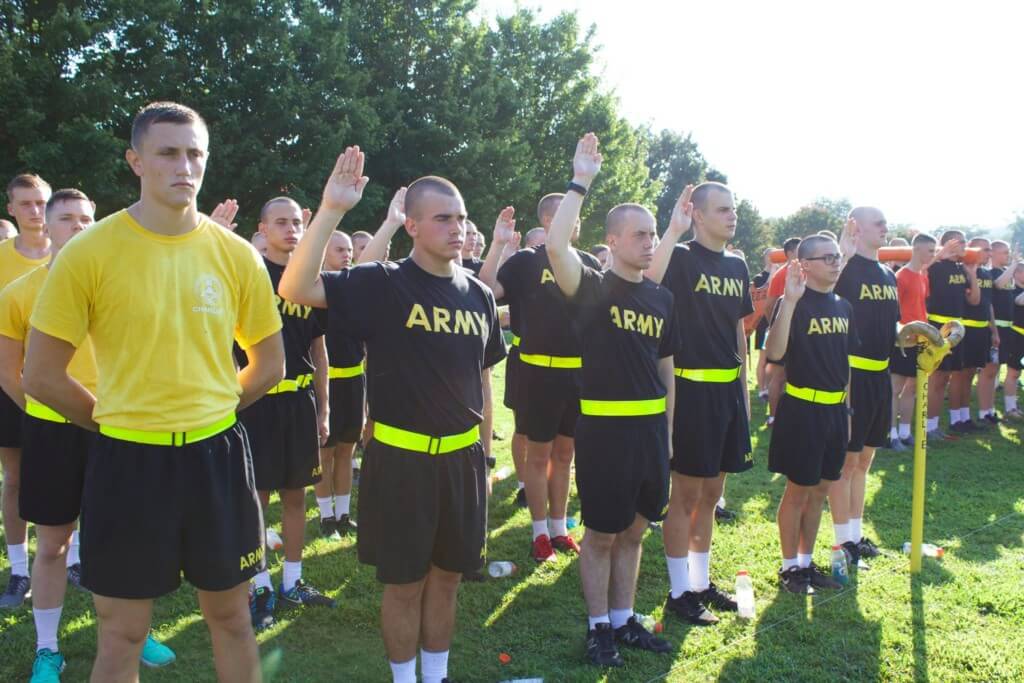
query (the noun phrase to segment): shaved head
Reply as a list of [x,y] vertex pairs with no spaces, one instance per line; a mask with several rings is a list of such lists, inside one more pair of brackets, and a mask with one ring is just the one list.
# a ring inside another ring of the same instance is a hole
[[955,230],[948,230],[943,233],[940,239],[940,244],[944,245],[953,240],[965,241],[965,235],[963,231],[953,229]]
[[301,214],[301,208],[297,202],[290,198],[285,196],[278,196],[266,202],[261,209],[260,214],[260,221],[266,223],[269,209],[274,205],[284,203],[290,204],[299,209]]
[[530,248],[536,247],[544,244],[546,240],[546,230],[542,227],[538,226],[531,229],[526,233],[524,239],[525,243],[525,247]]
[[607,215],[606,220],[606,235],[621,235],[625,228],[636,221],[649,217],[653,220],[653,216],[650,211],[641,205],[633,203],[626,203],[615,206],[611,209]]
[[543,196],[537,207],[537,216],[539,221],[543,224],[549,223],[565,195],[561,193],[553,193]]
[[709,181],[700,184],[696,186],[691,197],[691,201],[695,209],[703,211],[707,209],[708,200],[712,193],[719,193],[732,194],[728,186],[718,182]]
[[849,217],[854,219],[859,222],[865,222],[882,219],[883,217],[881,210],[870,206],[859,206],[852,209],[849,214]]
[[459,190],[450,180],[436,176],[426,176],[416,180],[407,188],[405,199],[405,211],[407,215],[414,218],[419,217],[419,211],[423,203],[423,199],[429,192],[451,197],[460,196]]
[[828,237],[820,235],[812,235],[801,240],[797,249],[797,258],[802,259],[817,256],[824,246],[836,244],[834,240]]

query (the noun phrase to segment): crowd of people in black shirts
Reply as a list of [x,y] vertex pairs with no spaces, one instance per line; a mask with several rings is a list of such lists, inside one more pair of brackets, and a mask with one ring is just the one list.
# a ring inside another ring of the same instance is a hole
[[[93,681],[137,680],[138,664],[169,665],[175,654],[148,635],[152,602],[187,580],[197,588],[220,680],[255,681],[261,676],[254,632],[271,626],[279,608],[336,607],[335,601],[302,578],[306,488],[315,487],[322,535],[357,534],[358,554],[382,583],[381,630],[394,681],[429,683],[446,681],[459,583],[482,574],[493,426],[490,368],[506,361],[504,404],[515,416],[511,447],[518,483],[517,501],[531,516],[530,557],[541,564],[563,553],[577,555],[587,619],[585,657],[598,667],[623,666],[620,647],[667,654],[669,643],[643,626],[633,611],[643,537],[653,525],[662,525],[668,582],[665,610],[692,625],[709,626],[737,607],[736,598],[710,580],[712,537],[728,475],[753,468],[748,358],[756,347],[758,396],[769,403],[769,469],[787,477],[778,515],[781,588],[799,595],[840,586],[812,560],[826,498],[837,543],[856,565],[880,552],[863,528],[865,483],[876,449],[910,447],[917,345],[959,321],[967,333],[930,381],[928,439],[949,440],[1022,415],[1015,401],[1024,344],[1024,266],[1005,242],[918,233],[898,263],[880,263],[880,249],[891,245],[884,214],[871,206],[854,208],[840,237],[828,232],[788,240],[752,280],[744,255],[729,247],[738,230],[734,198],[728,186],[710,181],[683,190],[662,237],[648,208],[623,202],[605,216],[605,242],[588,253],[577,249],[581,208],[603,164],[597,137],[587,133],[577,143],[565,192],[544,194],[537,207],[538,226],[520,235],[512,206],[498,216],[488,248],[452,181],[428,175],[397,191],[376,233],[337,231],[369,182],[358,146],[341,153],[313,213],[286,196],[267,200],[251,244],[233,234],[237,203],[228,199],[203,216],[196,202],[206,168],[209,134],[200,114],[179,104],[158,101],[138,112],[125,159],[140,181],[140,201],[93,224],[95,206],[80,189],[53,190],[38,175],[19,175],[6,188],[17,232],[0,245],[0,425],[4,528],[11,571],[0,606],[15,609],[31,594],[38,643],[31,681],[58,681],[65,664],[56,638],[67,584],[93,592],[99,627]],[[571,536],[566,518],[574,464],[584,535]],[[264,513],[275,490],[280,496],[282,531],[265,528]],[[401,227],[413,240],[409,256],[391,260],[390,241]],[[284,552],[282,580],[275,588],[266,565],[268,547]],[[358,515],[350,507],[355,449],[361,448]],[[26,521],[37,527],[37,555],[29,572]],[[1005,367],[1003,416],[994,410],[996,387]],[[938,415],[949,392],[949,428],[940,429]],[[976,379],[978,421],[968,406]]]

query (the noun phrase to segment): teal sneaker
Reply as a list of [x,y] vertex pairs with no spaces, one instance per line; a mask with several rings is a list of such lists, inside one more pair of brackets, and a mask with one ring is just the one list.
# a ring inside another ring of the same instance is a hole
[[140,662],[144,665],[151,668],[158,668],[166,666],[173,663],[176,659],[175,653],[168,647],[159,642],[151,635],[148,635],[140,656]]
[[64,657],[60,654],[49,649],[41,649],[37,651],[35,660],[32,671],[30,683],[60,683],[60,674],[64,671],[66,663]]

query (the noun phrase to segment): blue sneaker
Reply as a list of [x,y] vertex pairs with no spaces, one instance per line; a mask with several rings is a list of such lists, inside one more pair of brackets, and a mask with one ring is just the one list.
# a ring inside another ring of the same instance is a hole
[[279,597],[283,605],[288,607],[311,606],[321,606],[333,608],[336,607],[336,602],[323,594],[315,588],[305,583],[303,580],[299,579],[293,587],[287,591],[283,591],[283,584],[280,588]]
[[250,598],[250,610],[253,628],[256,632],[271,627],[275,623],[274,614],[276,602],[276,596],[274,590],[264,587],[256,587]]
[[151,668],[160,668],[172,664],[176,659],[175,653],[168,647],[159,642],[151,635],[148,635],[140,656],[140,662],[144,665]]
[[60,654],[49,649],[41,649],[37,651],[30,681],[30,683],[59,683],[61,674],[65,668],[66,663],[64,657]]

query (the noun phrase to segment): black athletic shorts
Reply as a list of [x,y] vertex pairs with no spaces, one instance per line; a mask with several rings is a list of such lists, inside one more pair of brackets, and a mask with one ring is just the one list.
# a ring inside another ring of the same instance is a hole
[[73,424],[48,421],[23,414],[20,488],[18,500],[20,516],[25,520],[39,525],[60,526],[70,524],[79,518],[87,458],[95,434]]
[[182,574],[196,589],[221,592],[243,583],[265,567],[263,520],[254,482],[251,455],[244,427],[238,422],[234,427],[204,440],[182,446],[152,446],[95,435],[88,459],[82,497],[81,532],[82,585],[97,595],[127,599],[153,599],[178,589]]
[[[1022,360],[1024,360],[1024,336],[1014,330],[1008,329],[1009,342],[1006,354],[1006,361],[1007,367],[1021,370],[1022,366]],[[1007,344],[1004,340],[1003,344]]]
[[769,446],[769,470],[784,475],[795,484],[803,486],[815,486],[823,480],[835,481],[840,478],[849,440],[846,404],[842,403],[833,405],[822,405],[795,398],[784,393],[780,399]]
[[767,319],[762,318],[755,330],[754,339],[754,346],[758,351],[763,349],[767,335],[768,327]]
[[615,534],[629,529],[638,514],[649,521],[661,521],[668,503],[669,487],[669,460],[667,419],[663,414],[643,417],[599,417],[582,415],[577,424],[575,476],[584,526],[597,532]]
[[988,364],[991,358],[991,330],[987,326],[982,328],[965,326],[965,337],[960,345],[963,349],[963,365],[964,369],[975,368],[983,368]]
[[319,437],[314,393],[310,389],[264,396],[239,414],[240,421],[245,425],[251,447],[257,490],[262,491],[273,491],[301,489],[320,481]]
[[890,357],[890,370],[891,374],[912,378],[916,378],[918,348],[917,345],[905,348],[894,347]]
[[749,423],[744,400],[745,378],[726,383],[693,381],[676,377],[675,411],[674,416],[672,470],[681,474],[696,477],[717,477],[721,472],[738,473],[751,469],[753,461],[749,430]]
[[0,448],[20,448],[22,443],[22,419],[25,413],[4,391],[0,390]]
[[332,447],[339,443],[359,443],[365,420],[364,412],[366,393],[366,377],[362,374],[355,377],[331,379],[329,385],[329,402],[330,406],[329,423],[330,432],[325,447]]
[[545,443],[553,441],[558,435],[573,438],[579,413],[580,396],[577,381],[577,371],[568,369],[558,369],[542,368],[520,362],[517,380],[516,412],[519,423],[518,433],[524,433],[530,441]]
[[503,402],[504,406],[509,409],[515,411],[517,406],[516,402],[517,396],[516,390],[520,364],[519,355],[517,346],[510,346],[505,364],[505,380]]
[[444,454],[432,455],[389,446],[374,439],[367,445],[361,465],[359,502],[358,555],[362,563],[375,566],[377,579],[384,584],[411,584],[424,578],[433,564],[444,570],[457,573],[474,572],[482,566],[486,525],[486,468],[482,446],[479,442],[466,448]]
[[1009,364],[1013,352],[1014,338],[1020,336],[1009,327],[999,327],[998,331],[1000,339],[1000,345],[998,351],[999,364]]
[[847,447],[847,452],[861,452],[865,446],[877,448],[888,446],[892,416],[892,385],[889,371],[870,371],[851,369],[850,390],[850,405],[852,409],[850,442]]
[[[961,370],[965,367],[964,362],[964,352],[965,344],[963,341],[952,348],[951,352],[944,357],[937,371],[948,372]],[[938,329],[941,329],[942,325],[931,321],[928,322]]]

